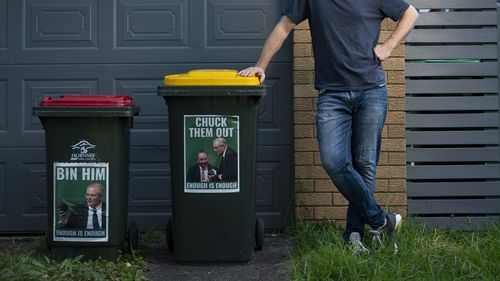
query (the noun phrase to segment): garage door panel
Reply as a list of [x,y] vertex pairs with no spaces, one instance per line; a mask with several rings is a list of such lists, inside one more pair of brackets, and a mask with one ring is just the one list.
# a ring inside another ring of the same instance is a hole
[[129,212],[131,213],[140,212],[153,213],[170,211],[171,205],[170,164],[164,158],[163,161],[155,163],[138,161],[133,160],[130,164],[129,199]]
[[256,207],[257,215],[263,218],[267,227],[278,229],[286,227],[291,220],[293,207],[293,195],[290,191],[290,187],[293,186],[292,179],[290,173],[292,162],[292,154],[291,147],[287,146],[259,146],[257,149],[257,164],[256,187]]
[[257,205],[263,210],[273,206],[275,202],[279,202],[278,198],[282,195],[279,188],[276,184],[283,185],[283,177],[285,177],[287,169],[290,167],[291,158],[286,154],[289,153],[290,147],[275,147],[258,147],[257,159],[256,198]]
[[147,145],[164,146],[169,145],[169,130],[155,130],[154,132],[150,132],[147,130],[131,129],[131,145],[140,146],[144,146],[142,145],[149,146]]
[[280,16],[276,11],[281,7],[279,1],[266,1],[260,0],[248,1],[245,3],[236,3],[232,0],[207,0],[207,22],[206,26],[207,30],[207,47],[214,47],[241,46],[256,46],[261,47],[268,34],[272,31],[273,25],[267,23],[273,23],[278,21]]
[[[7,164],[6,159],[0,159],[0,221],[6,217],[7,207],[6,208],[8,197],[6,196],[7,192],[7,173],[6,168],[7,170]],[[0,152],[2,151],[0,148]]]
[[258,145],[291,145],[292,140],[291,135],[292,126],[290,121],[291,117],[292,100],[291,77],[291,73],[292,69],[291,64],[271,64],[266,71],[266,79],[265,83],[266,89],[266,95],[260,100],[258,119]]
[[[28,188],[26,193],[23,194],[23,201],[24,207],[22,210],[22,215],[37,215],[46,213],[47,203],[47,194],[46,190],[47,186],[46,169],[46,165],[44,161],[39,159],[35,159],[34,163],[29,160],[20,163],[22,172],[22,180]],[[33,151],[24,151],[20,153],[29,153]]]
[[[105,65],[83,65],[79,67],[59,65],[56,66],[0,66],[0,72],[8,73],[7,80],[0,80],[0,101],[5,101],[0,104],[0,123],[0,134],[8,134],[9,138],[0,138],[0,146],[6,147],[31,146],[38,146],[43,145],[43,129],[38,117],[32,115],[32,107],[39,104],[43,96],[77,95],[104,94],[129,94],[133,96],[137,105],[141,107],[141,113],[134,121],[134,133],[139,135],[133,137],[133,144],[143,144],[166,145],[165,141],[168,137],[167,116],[167,110],[162,99],[156,95],[156,87],[161,83],[162,71],[164,67],[121,66]],[[115,80],[117,75],[121,78]]]
[[5,80],[0,80],[0,136],[3,134],[9,136],[0,138],[0,147],[42,146],[44,139],[42,126],[38,118],[32,115],[32,107],[40,103],[43,96],[58,96],[66,94],[81,94],[86,95],[98,92],[98,87],[99,83],[98,74],[92,74],[96,71],[89,68],[86,74],[82,70],[72,67],[53,67],[31,66],[0,66],[0,79],[5,77]]
[[144,129],[166,130],[168,126],[168,112],[163,99],[157,95],[157,88],[160,83],[158,78],[153,80],[127,80],[121,79],[115,80],[116,89],[115,93],[133,96],[135,105],[140,107],[141,111],[139,115],[134,118],[134,128],[139,130]]
[[0,215],[0,231],[18,232],[29,231],[42,231],[46,229],[47,184],[45,158],[45,150],[42,148],[28,148],[10,149],[0,148],[0,196],[0,209],[5,208],[0,214],[5,213],[5,217]]
[[[156,95],[156,88],[161,81],[163,67],[122,66],[106,65],[92,65],[70,66],[59,65],[55,66],[0,66],[0,72],[10,73],[5,81],[0,80],[0,102],[5,98],[5,103],[0,103],[0,108],[4,106],[6,110],[0,111],[0,133],[9,134],[9,138],[0,138],[0,146],[38,146],[43,145],[43,128],[38,117],[32,115],[32,107],[39,104],[43,96],[107,94],[129,94],[133,96],[137,105],[141,107],[141,114],[134,119],[134,127],[133,132],[139,136],[133,136],[134,144],[143,144],[166,145],[165,141],[168,137],[167,120],[167,110],[162,99]],[[9,110],[13,106],[22,110]],[[126,76],[132,78],[127,81]],[[115,80],[117,75],[121,78]],[[8,114],[12,118],[7,118]],[[11,105],[8,109],[7,104]]]
[[158,228],[163,229],[171,212],[171,191],[170,152],[169,147],[131,147],[130,161],[129,202],[128,201],[129,220],[137,222],[140,228]]
[[115,45],[117,49],[124,47],[160,47],[164,48],[173,47],[189,47],[189,0],[170,1],[154,0],[118,0],[116,3],[116,41]]
[[25,33],[24,48],[94,48],[98,46],[97,37],[98,32],[97,4],[97,0],[74,0],[70,2],[63,0],[25,0],[25,10],[26,28]]
[[8,160],[9,172],[14,172],[14,175],[9,174],[8,186],[12,184],[21,190],[16,190],[14,197],[10,197],[13,202],[9,201],[9,204],[15,204],[18,215],[25,217],[32,217],[46,214],[47,200],[47,180],[46,173],[45,152],[45,148],[27,148],[23,149],[17,149],[1,150],[13,160]]
[[0,136],[7,133],[7,113],[8,115],[7,106],[7,81],[5,80],[0,80]]
[[162,147],[156,146],[131,146],[130,153],[130,162],[139,163],[170,163],[170,148],[167,146]]
[[7,13],[7,8],[6,1],[8,0],[0,0],[0,54],[5,51],[5,50],[7,46],[7,29],[8,23],[7,25],[8,20]]
[[21,134],[21,131],[23,119],[23,115],[22,97],[18,94],[21,90],[20,83],[15,83],[12,74],[6,71],[0,66],[0,149],[9,145],[9,144],[13,145],[17,143],[17,146],[23,145],[18,138]]
[[56,78],[53,80],[38,81],[34,80],[26,80],[23,82],[24,94],[24,100],[23,120],[25,120],[22,130],[25,133],[43,133],[43,128],[39,118],[32,115],[32,107],[39,104],[43,97],[46,96],[57,97],[63,95],[90,95],[97,92],[98,84],[98,80],[74,80],[70,81],[64,80],[58,80]]

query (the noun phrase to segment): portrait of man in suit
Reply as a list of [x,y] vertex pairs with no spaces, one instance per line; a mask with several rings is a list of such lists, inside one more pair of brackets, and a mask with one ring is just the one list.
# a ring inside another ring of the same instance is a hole
[[197,154],[197,163],[189,168],[186,180],[189,182],[206,182],[210,181],[209,176],[217,174],[215,167],[208,162],[208,154],[204,151],[198,151]]
[[59,206],[58,213],[59,211],[60,225],[63,228],[90,229],[97,230],[106,229],[106,204],[103,200],[104,187],[99,183],[92,183],[86,187],[85,202],[77,203],[69,214],[67,206]]
[[238,181],[238,156],[236,151],[229,147],[224,138],[218,138],[213,141],[213,149],[216,154],[222,157],[219,168],[216,175],[210,176],[211,180],[218,181],[223,181],[227,182],[232,181]]

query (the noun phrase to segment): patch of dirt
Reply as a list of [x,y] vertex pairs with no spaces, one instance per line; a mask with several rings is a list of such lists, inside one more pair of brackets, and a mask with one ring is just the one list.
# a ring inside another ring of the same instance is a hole
[[268,281],[284,281],[289,280],[288,276],[291,265],[289,254],[293,247],[291,241],[286,236],[278,234],[266,234],[264,241],[264,246],[262,251],[255,251],[254,255],[248,263],[242,264],[212,264],[200,265],[178,264],[174,261],[172,253],[169,252],[165,241],[160,242],[156,244],[152,244],[149,253],[144,257],[147,264],[145,275],[153,281],[167,280],[180,281]]

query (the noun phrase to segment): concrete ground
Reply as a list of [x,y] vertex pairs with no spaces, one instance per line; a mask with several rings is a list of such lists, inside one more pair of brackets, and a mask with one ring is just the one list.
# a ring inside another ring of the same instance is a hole
[[289,253],[292,249],[292,243],[286,236],[278,234],[266,234],[262,251],[256,251],[253,257],[248,263],[242,264],[206,264],[200,265],[178,264],[174,261],[172,253],[169,252],[165,240],[152,245],[150,251],[145,257],[147,268],[145,275],[153,281],[162,281],[166,280],[173,281],[248,281],[252,280],[257,281],[287,281],[291,265]]

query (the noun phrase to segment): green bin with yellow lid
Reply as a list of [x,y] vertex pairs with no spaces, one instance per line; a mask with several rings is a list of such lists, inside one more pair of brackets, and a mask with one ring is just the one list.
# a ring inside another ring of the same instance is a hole
[[263,220],[255,216],[256,151],[258,104],[267,91],[257,77],[242,77],[234,70],[202,69],[180,74],[168,75],[163,78],[163,85],[158,86],[158,95],[163,97],[168,108],[171,162],[172,217],[167,222],[167,243],[177,262],[246,262],[250,260],[255,249],[260,250],[263,246]]

